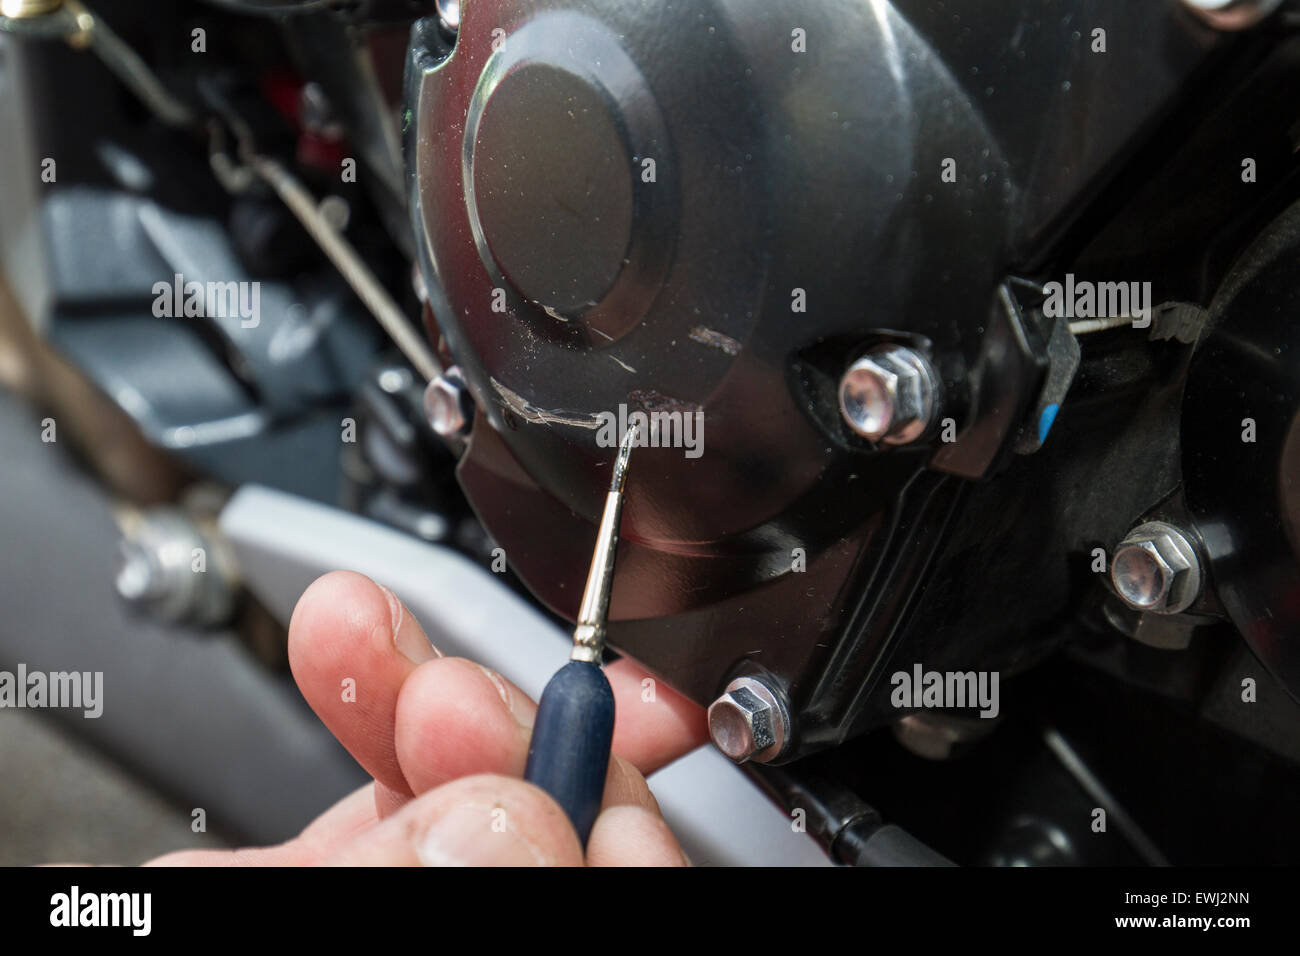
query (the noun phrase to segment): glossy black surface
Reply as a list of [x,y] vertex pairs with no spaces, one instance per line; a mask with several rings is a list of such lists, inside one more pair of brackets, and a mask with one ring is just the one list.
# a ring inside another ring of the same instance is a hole
[[[597,446],[594,415],[627,407],[704,413],[704,454],[690,459],[679,449],[640,449],[628,484],[610,641],[703,704],[735,673],[760,668],[781,680],[819,747],[852,732],[873,690],[882,653],[903,639],[946,529],[960,481],[981,478],[1003,465],[1043,378],[1043,344],[1003,291],[1003,279],[1021,264],[1047,257],[1084,199],[1101,185],[1172,100],[1177,84],[1206,59],[1214,34],[1162,4],[1034,3],[988,12],[982,6],[824,1],[791,10],[748,0],[672,5],[570,0],[482,0],[469,7],[450,56],[417,25],[408,77],[407,160],[413,211],[438,331],[474,393],[480,412],[459,476],[473,505],[527,585],[551,608],[573,617],[603,496],[609,450]],[[845,431],[833,406],[834,385],[845,366],[873,343],[904,340],[929,356],[942,380],[942,415],[954,418],[958,440],[941,445],[936,429],[915,447],[880,452]],[[1090,22],[1104,22],[1113,38],[1104,62],[1090,52]],[[807,310],[791,309],[798,288]]]
[[[1300,325],[1292,318],[1300,313],[1300,285],[1295,264],[1300,257],[1300,207],[1293,207],[1270,227],[1267,237],[1239,260],[1213,311],[1219,324],[1198,353],[1189,375],[1182,434],[1187,503],[1199,526],[1220,600],[1250,647],[1293,694],[1300,697]],[[1254,441],[1246,441],[1248,422],[1254,422]]]

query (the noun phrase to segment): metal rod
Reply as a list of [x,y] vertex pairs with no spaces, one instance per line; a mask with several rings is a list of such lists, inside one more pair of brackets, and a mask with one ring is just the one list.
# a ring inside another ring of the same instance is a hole
[[1162,867],[1170,865],[1168,860],[1133,817],[1128,813],[1060,733],[1053,728],[1046,728],[1043,735],[1046,745],[1085,792],[1103,808],[1120,832],[1148,865]]
[[192,127],[196,119],[190,108],[168,90],[134,49],[119,37],[102,17],[75,0],[0,0],[0,31],[40,39],[62,39],[75,49],[91,49],[109,70],[141,100],[160,121],[173,128]]
[[421,337],[411,326],[405,314],[348,241],[322,214],[314,197],[285,167],[274,159],[250,152],[244,155],[243,160],[270,185],[325,253],[419,374],[431,382],[442,374],[442,365]]
[[1131,325],[1135,318],[1130,315],[1079,320],[1068,324],[1069,332],[1077,336]]
[[602,659],[619,533],[623,496],[631,450],[636,439],[637,428],[628,428],[623,438],[616,458],[596,541],[593,559],[584,590],[574,634],[574,646],[571,659],[599,664]]
[[[132,47],[120,38],[99,15],[87,10],[78,3],[69,2],[68,6],[76,13],[76,20],[83,34],[88,36],[90,47],[107,67],[166,125],[180,129],[194,126],[195,115],[188,106],[169,91]],[[69,42],[78,42],[74,37]]]

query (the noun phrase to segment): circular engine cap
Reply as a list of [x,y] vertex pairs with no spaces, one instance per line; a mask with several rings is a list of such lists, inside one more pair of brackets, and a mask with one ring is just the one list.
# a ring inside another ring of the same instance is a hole
[[546,316],[536,324],[549,337],[571,338],[575,328],[587,333],[580,340],[597,347],[616,341],[643,317],[670,261],[676,192],[671,175],[661,181],[659,171],[667,139],[655,101],[635,63],[607,28],[587,16],[556,10],[533,18],[504,38],[483,67],[467,110],[462,157],[463,188],[469,224],[483,265]]
[[577,316],[603,299],[620,273],[631,237],[633,201],[628,151],[606,97],[586,79],[546,63],[528,63],[497,82],[472,133],[473,145],[467,200],[492,259],[520,293],[543,308],[567,317]]

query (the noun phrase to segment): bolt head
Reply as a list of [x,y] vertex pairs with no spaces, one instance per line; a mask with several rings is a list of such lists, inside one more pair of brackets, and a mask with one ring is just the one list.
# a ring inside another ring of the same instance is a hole
[[459,31],[461,13],[460,8],[460,0],[436,0],[435,7],[440,27],[448,34],[453,36]]
[[717,747],[728,757],[739,764],[751,759],[765,762],[777,756],[783,748],[788,734],[788,719],[783,706],[769,688],[754,678],[739,678],[729,684],[726,690],[708,709],[708,721],[711,738]]
[[154,561],[148,548],[133,540],[126,538],[119,541],[114,574],[114,585],[117,592],[123,599],[131,603],[141,603],[161,597],[166,592],[166,583],[161,570]]
[[914,350],[902,346],[888,345],[874,349],[853,363],[842,376],[839,392],[840,411],[845,421],[853,431],[865,438],[891,445],[901,445],[915,440],[927,429],[933,417],[935,402],[935,380],[926,359]]
[[468,422],[466,411],[466,395],[464,387],[455,371],[450,368],[446,373],[431,381],[426,388],[423,400],[426,417],[432,429],[442,438],[451,438],[459,436],[465,432]]
[[411,373],[407,369],[400,367],[391,367],[381,371],[377,378],[378,386],[387,394],[397,394],[410,385],[412,381]]
[[1190,540],[1179,530],[1161,522],[1153,522],[1133,530],[1117,547],[1111,563],[1111,578],[1119,598],[1135,610],[1169,614],[1181,612],[1194,602],[1200,591],[1201,579],[1198,555]]

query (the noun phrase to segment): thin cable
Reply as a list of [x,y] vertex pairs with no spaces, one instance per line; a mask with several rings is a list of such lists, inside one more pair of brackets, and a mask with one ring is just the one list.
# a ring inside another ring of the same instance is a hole
[[1133,323],[1135,317],[1126,315],[1082,320],[1069,323],[1068,329],[1075,336],[1127,326]]
[[1044,731],[1044,742],[1083,790],[1104,810],[1120,832],[1149,865],[1163,867],[1171,865],[1160,850],[1094,774],[1061,734],[1052,727]]
[[419,374],[430,382],[442,374],[442,365],[409,323],[405,314],[348,241],[323,215],[315,198],[283,165],[271,158],[248,152],[243,157],[248,166],[269,184],[325,253]]

